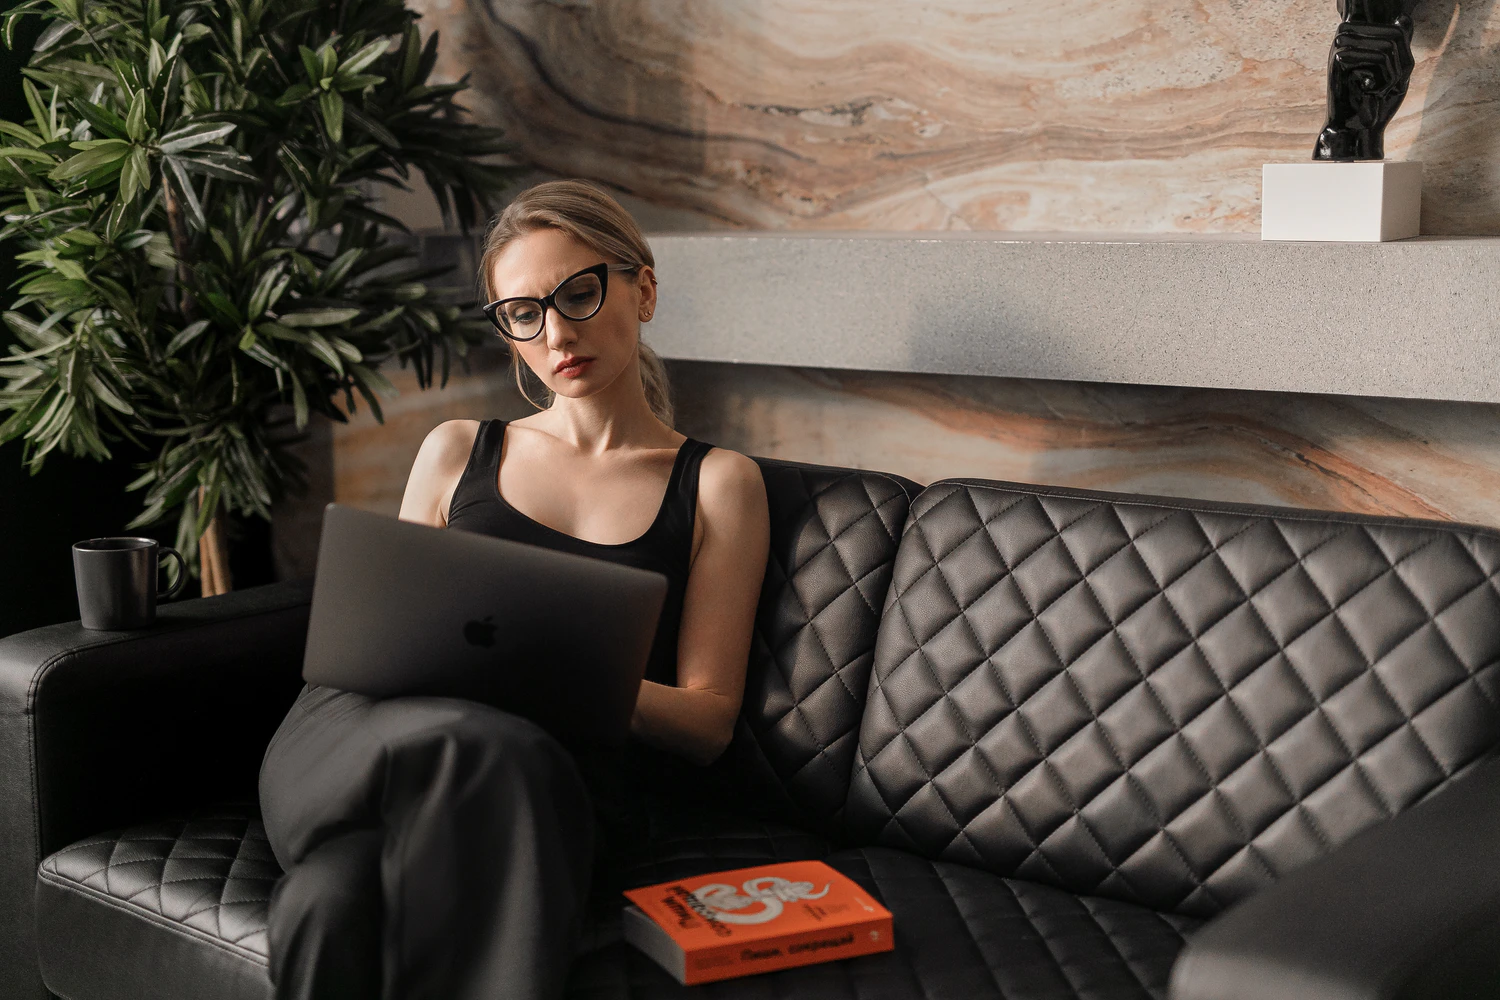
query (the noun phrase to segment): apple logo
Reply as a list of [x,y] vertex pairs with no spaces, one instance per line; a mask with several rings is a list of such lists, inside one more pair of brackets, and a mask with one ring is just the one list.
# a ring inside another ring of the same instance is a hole
[[471,645],[483,647],[492,647],[494,643],[494,636],[498,626],[489,621],[494,615],[487,615],[481,620],[471,620],[466,622],[463,629],[464,639]]

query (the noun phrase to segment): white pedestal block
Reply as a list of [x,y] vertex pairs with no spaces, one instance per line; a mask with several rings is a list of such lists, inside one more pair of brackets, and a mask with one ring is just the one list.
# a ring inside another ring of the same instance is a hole
[[1267,164],[1263,166],[1262,240],[1292,241],[1379,242],[1405,239],[1419,235],[1422,162],[1361,161],[1351,162],[1314,161],[1288,164]]

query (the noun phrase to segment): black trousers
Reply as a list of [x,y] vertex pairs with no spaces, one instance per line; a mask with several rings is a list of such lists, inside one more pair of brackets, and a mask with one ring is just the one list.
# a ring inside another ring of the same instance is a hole
[[372,699],[331,688],[304,689],[270,744],[260,774],[260,801],[271,847],[285,872],[270,903],[271,972],[279,1000],[486,1000],[560,996],[589,887],[595,826],[588,792],[570,754],[539,727],[519,717],[474,702],[441,698]]

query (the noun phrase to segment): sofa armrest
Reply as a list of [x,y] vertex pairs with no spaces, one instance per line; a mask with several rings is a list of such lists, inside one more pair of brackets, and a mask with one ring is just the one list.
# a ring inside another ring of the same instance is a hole
[[1293,997],[1315,1000],[1419,1000],[1500,995],[1500,762],[1491,761],[1424,802],[1365,833],[1214,919],[1193,937],[1172,971],[1171,1000],[1265,1000]]
[[259,761],[270,737],[299,690],[312,581],[292,581],[161,606],[152,628],[118,632],[90,631],[73,621],[0,638],[0,983],[35,985],[14,995],[45,996],[37,972],[32,922],[36,869],[42,857],[89,834],[217,800],[254,798]]

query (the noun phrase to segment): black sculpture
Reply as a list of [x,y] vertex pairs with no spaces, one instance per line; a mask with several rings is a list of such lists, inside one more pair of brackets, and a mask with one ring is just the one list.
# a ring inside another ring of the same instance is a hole
[[1382,160],[1384,131],[1405,97],[1414,62],[1411,46],[1415,0],[1337,0],[1341,21],[1330,52],[1328,71],[1328,119],[1318,138],[1313,156],[1316,161]]

